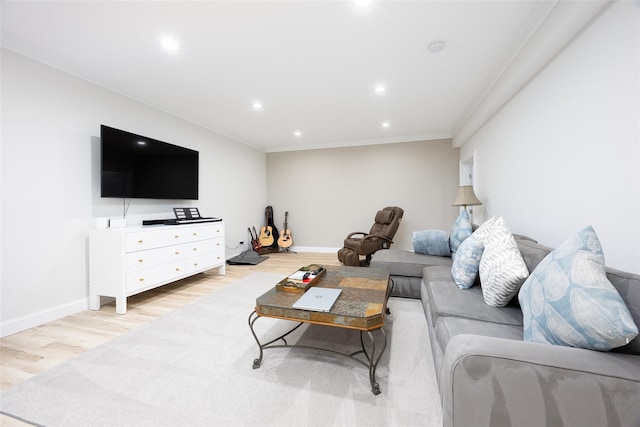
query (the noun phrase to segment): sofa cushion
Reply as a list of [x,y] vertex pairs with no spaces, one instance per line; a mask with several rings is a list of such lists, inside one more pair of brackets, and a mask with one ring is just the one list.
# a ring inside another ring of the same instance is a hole
[[451,273],[450,268],[441,268],[447,266],[425,266],[423,269],[421,274],[424,280],[437,282],[451,282],[455,286]]
[[411,251],[396,249],[388,249],[384,250],[380,250],[374,253],[369,266],[376,268],[380,268],[389,271],[390,275],[394,275],[412,277],[422,277],[422,271],[425,266],[437,265],[451,267],[452,262],[451,258],[417,254]]
[[[631,314],[636,326],[640,327],[640,275],[621,271],[607,267],[607,278],[617,290]],[[640,355],[640,334],[628,344],[624,346],[616,348],[612,351],[624,353]]]
[[423,273],[423,281],[422,294],[428,298],[434,323],[438,317],[454,317],[478,320],[488,322],[511,325],[522,327],[522,313],[519,307],[513,304],[501,309],[497,309],[484,303],[481,287],[474,287],[463,290],[458,288],[453,280],[449,269],[445,267],[426,267]]
[[446,231],[440,230],[424,230],[422,231],[414,231],[412,235],[412,243],[415,253],[427,255],[450,257],[449,236]]
[[603,252],[598,238],[593,228],[589,226],[577,233],[559,246],[543,259],[523,286],[519,296],[524,316],[524,337],[526,341],[570,346],[604,351],[627,344],[638,335],[638,330],[628,309],[616,289],[607,279]]
[[473,235],[483,243],[485,248],[482,257],[479,270],[484,299],[487,304],[496,307],[503,307],[517,294],[523,282],[528,276],[529,272],[520,253],[517,245],[504,219],[502,217],[495,220],[486,227],[484,223]]
[[464,208],[460,213],[453,226],[451,232],[449,239],[450,250],[452,254],[456,253],[461,243],[471,235],[473,231],[471,222],[467,211]]
[[476,335],[513,340],[522,341],[522,327],[520,326],[481,321],[473,319],[453,317],[439,317],[436,322],[435,326],[436,340],[438,344],[444,352],[448,344],[450,339],[457,335],[464,334]]
[[461,289],[468,289],[473,285],[478,275],[481,258],[484,251],[484,245],[478,240],[471,236],[462,242],[457,251],[453,256],[453,262],[451,272],[456,285]]

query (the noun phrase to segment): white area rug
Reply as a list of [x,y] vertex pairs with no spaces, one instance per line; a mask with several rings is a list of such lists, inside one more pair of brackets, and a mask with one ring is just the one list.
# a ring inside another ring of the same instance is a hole
[[[247,322],[257,297],[282,278],[272,273],[254,273],[229,286],[170,313],[4,392],[1,396],[0,409],[4,413],[37,425],[54,426],[354,426],[439,426],[443,422],[425,319],[419,300],[392,298],[389,303],[392,314],[385,319],[388,346],[378,368],[377,376],[382,393],[376,397],[371,392],[367,368],[343,357],[299,349],[266,349],[261,368],[253,370],[251,365],[259,352]],[[337,348],[359,347],[359,332],[305,324],[288,342],[321,343]],[[285,321],[260,317],[255,324],[259,336],[275,337],[293,324]]]

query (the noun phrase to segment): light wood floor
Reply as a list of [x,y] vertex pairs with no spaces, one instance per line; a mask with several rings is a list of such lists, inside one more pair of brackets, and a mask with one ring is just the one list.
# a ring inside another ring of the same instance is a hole
[[[225,276],[220,275],[217,269],[152,290],[128,298],[127,311],[125,315],[115,314],[115,303],[105,305],[98,311],[89,310],[70,316],[0,339],[0,390],[5,390],[80,354],[96,347],[149,321],[219,289],[253,272],[272,272],[286,275],[305,265],[317,263],[327,266],[339,264],[336,254],[300,253],[283,252],[268,255],[268,259],[255,266],[227,265]],[[0,426],[24,426],[25,424],[4,415],[0,415]]]

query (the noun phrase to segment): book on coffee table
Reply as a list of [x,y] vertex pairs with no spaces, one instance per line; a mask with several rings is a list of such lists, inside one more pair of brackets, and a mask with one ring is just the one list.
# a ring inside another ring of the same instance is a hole
[[316,281],[326,273],[326,270],[322,265],[312,264],[307,266],[302,267],[277,283],[276,285],[277,289],[298,291],[299,290],[305,290],[313,286]]

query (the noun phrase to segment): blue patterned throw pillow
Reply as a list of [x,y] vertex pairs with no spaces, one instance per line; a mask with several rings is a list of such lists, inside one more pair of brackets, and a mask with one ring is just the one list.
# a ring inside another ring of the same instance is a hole
[[438,256],[450,256],[449,241],[449,237],[446,231],[440,230],[426,230],[424,231],[414,231],[412,237],[412,244],[414,248],[414,252],[420,254]]
[[523,312],[524,340],[528,341],[606,351],[626,344],[638,335],[638,330],[627,307],[615,288],[607,279],[603,252],[598,238],[593,228],[589,226],[582,230],[559,246],[543,259],[523,285],[519,294],[519,299]]
[[472,235],[462,242],[454,256],[451,272],[457,286],[461,289],[469,289],[474,283],[478,274],[480,262],[484,249],[483,243],[476,239]]
[[460,213],[453,226],[449,239],[450,250],[452,254],[456,253],[456,252],[463,241],[471,235],[473,231],[470,219],[467,211],[464,208]]

